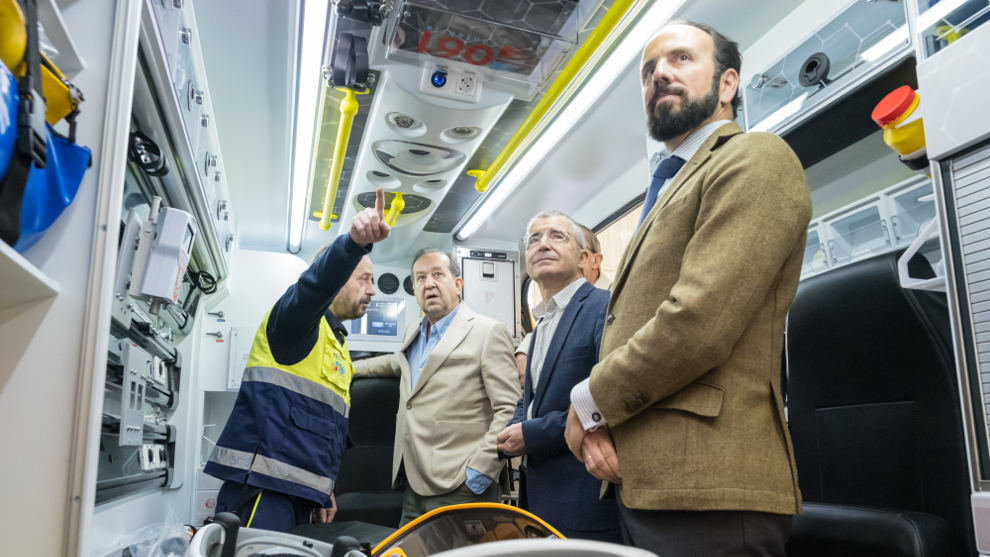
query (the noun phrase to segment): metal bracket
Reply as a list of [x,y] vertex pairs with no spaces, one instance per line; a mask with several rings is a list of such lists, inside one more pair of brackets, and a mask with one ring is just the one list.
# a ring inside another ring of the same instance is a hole
[[387,17],[391,11],[391,2],[385,2],[377,0],[340,0],[337,6],[337,14],[342,17],[375,26],[379,26]]
[[368,85],[369,66],[368,59],[367,40],[362,36],[346,32],[341,33],[335,44],[331,59],[331,70],[330,74],[331,86],[338,87],[345,87],[360,91],[366,89]]
[[143,438],[145,393],[146,383],[142,367],[150,366],[150,358],[146,358],[147,354],[133,346],[128,341],[122,341],[121,354],[121,360],[123,365],[122,386],[122,392],[120,404],[120,424],[118,445],[122,447],[127,446],[137,446],[141,445]]

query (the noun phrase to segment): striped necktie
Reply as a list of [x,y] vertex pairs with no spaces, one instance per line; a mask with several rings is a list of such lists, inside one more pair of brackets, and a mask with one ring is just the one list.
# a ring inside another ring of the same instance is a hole
[[637,230],[642,224],[646,216],[655,204],[659,196],[659,193],[667,181],[674,177],[686,161],[678,156],[671,156],[662,160],[655,169],[652,180],[648,188],[641,215],[637,226]]

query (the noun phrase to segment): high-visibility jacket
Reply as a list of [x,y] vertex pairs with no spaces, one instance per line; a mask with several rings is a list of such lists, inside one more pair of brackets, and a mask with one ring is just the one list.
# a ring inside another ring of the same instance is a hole
[[303,498],[329,508],[346,440],[350,402],[349,388],[354,371],[346,344],[338,341],[325,318],[320,320],[318,341],[308,355],[301,362],[288,366],[278,364],[271,351],[266,333],[270,310],[257,330],[234,408],[204,470],[208,474],[224,480],[238,482]]

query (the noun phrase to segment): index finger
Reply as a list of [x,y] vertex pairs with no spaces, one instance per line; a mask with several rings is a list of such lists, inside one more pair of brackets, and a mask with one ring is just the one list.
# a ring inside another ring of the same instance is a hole
[[375,210],[380,218],[384,220],[384,195],[383,188],[378,187],[376,191],[376,195]]

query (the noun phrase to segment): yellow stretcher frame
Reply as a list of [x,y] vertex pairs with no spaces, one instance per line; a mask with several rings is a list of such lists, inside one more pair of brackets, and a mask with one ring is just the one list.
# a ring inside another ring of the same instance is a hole
[[405,553],[399,548],[394,548],[397,552],[380,554],[383,549],[410,530],[434,516],[450,510],[491,508],[496,509],[508,509],[532,519],[561,539],[566,539],[566,537],[546,522],[537,516],[521,508],[499,503],[466,503],[464,504],[451,505],[432,510],[416,518],[392,534],[373,548],[371,553],[373,557],[405,557]]

